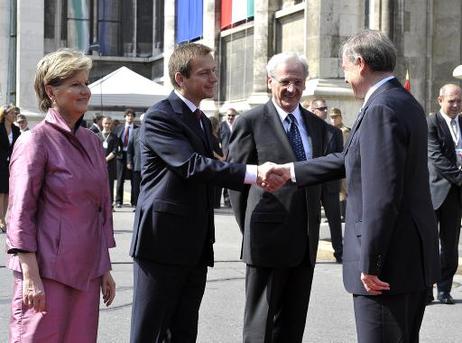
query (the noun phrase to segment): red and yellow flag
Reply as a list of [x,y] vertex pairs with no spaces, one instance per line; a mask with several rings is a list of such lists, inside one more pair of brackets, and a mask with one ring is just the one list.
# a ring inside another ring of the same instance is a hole
[[411,91],[411,87],[409,74],[409,70],[407,68],[405,81],[404,86],[404,88],[409,92]]

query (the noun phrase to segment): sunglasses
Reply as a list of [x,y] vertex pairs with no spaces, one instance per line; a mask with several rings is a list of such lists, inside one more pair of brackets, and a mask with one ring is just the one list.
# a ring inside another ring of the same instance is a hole
[[326,106],[324,107],[313,108],[315,109],[313,110],[326,111],[327,111],[328,107]]

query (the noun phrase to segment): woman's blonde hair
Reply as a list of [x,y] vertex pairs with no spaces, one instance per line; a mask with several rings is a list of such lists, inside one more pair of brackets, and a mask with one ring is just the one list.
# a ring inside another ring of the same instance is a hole
[[14,111],[18,113],[20,112],[20,108],[12,104],[9,105],[4,105],[0,107],[0,123],[3,123],[5,119],[5,117],[10,111]]
[[84,55],[82,52],[65,48],[67,49],[61,49],[46,55],[38,62],[35,76],[34,87],[39,103],[39,107],[41,111],[46,112],[52,105],[52,101],[48,96],[45,89],[46,85],[58,86],[65,80],[73,76],[76,72],[83,71],[89,71],[92,66],[92,61],[89,57]]

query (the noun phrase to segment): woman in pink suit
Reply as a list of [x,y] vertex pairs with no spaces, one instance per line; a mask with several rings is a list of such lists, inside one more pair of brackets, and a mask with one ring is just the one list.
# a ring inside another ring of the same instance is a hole
[[115,295],[115,284],[110,273],[111,265],[108,249],[116,245],[113,236],[111,203],[107,181],[107,170],[102,146],[97,136],[79,125],[87,108],[91,93],[87,86],[91,60],[79,52],[65,49],[46,55],[38,64],[35,79],[35,88],[41,110],[47,112],[44,120],[31,130],[21,136],[15,145],[10,164],[10,190],[7,238],[7,247],[9,255],[8,267],[14,271],[14,286],[9,342],[56,342],[77,343],[96,342],[97,334],[100,288],[106,305],[110,305]]

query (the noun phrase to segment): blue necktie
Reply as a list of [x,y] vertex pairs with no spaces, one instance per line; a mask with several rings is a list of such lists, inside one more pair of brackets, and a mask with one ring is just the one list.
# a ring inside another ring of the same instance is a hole
[[289,124],[289,129],[287,135],[293,151],[296,157],[297,161],[302,161],[306,160],[306,156],[299,130],[297,126],[297,121],[293,114],[289,113],[286,119]]

